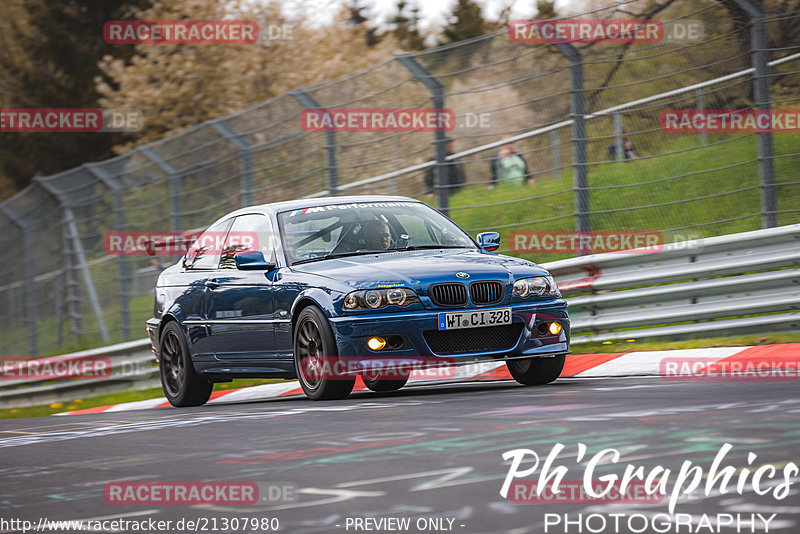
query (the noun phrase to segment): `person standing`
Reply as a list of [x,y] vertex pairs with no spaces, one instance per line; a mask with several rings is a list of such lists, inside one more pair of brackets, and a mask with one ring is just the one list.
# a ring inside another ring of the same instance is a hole
[[518,186],[527,185],[534,185],[535,182],[532,178],[526,162],[522,156],[516,152],[513,142],[509,142],[501,147],[490,163],[492,182],[489,186],[489,189],[493,189],[496,184],[500,182],[507,182]]
[[[446,161],[443,165],[443,178],[441,186],[447,189],[450,194],[454,193],[464,185],[467,181],[465,173],[461,164],[455,161]],[[425,171],[424,181],[426,188],[425,194],[431,199],[434,195],[435,177],[434,173],[435,165],[428,167]],[[454,144],[453,140],[448,138],[446,141],[446,156],[454,154]],[[428,161],[436,161],[434,157]]]

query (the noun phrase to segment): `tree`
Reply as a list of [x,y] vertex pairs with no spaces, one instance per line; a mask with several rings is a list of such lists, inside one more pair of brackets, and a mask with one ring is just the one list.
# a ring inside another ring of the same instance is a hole
[[[99,73],[97,62],[115,47],[104,42],[102,28],[107,20],[127,18],[134,8],[148,6],[151,0],[3,0],[3,16],[0,20],[0,102],[3,108],[97,108],[99,97],[92,80]],[[25,187],[36,173],[48,175],[77,166],[87,161],[102,159],[114,155],[110,148],[124,138],[120,134],[86,133],[25,133],[5,132],[0,143],[0,173],[16,190]],[[117,51],[121,61],[127,61],[132,51],[124,48]],[[4,189],[0,182],[0,195]]]
[[443,40],[441,44],[446,44],[465,40],[474,37],[482,35],[487,32],[486,23],[483,17],[481,5],[472,0],[458,0],[449,18],[449,23],[442,32]]
[[108,107],[137,109],[143,113],[145,126],[133,142],[115,147],[116,152],[124,152],[135,146],[159,139],[208,120],[218,118],[260,103],[294,89],[337,78],[391,57],[394,39],[385,39],[374,47],[367,46],[365,36],[367,28],[352,25],[349,21],[351,14],[345,6],[331,25],[313,27],[302,19],[288,20],[278,3],[242,2],[236,3],[220,0],[156,0],[151,8],[140,13],[137,17],[144,20],[188,19],[193,20],[229,18],[259,21],[261,29],[269,25],[292,25],[293,31],[286,38],[249,44],[188,45],[178,44],[136,44],[134,56],[129,63],[111,55],[104,57],[100,67],[105,77],[97,77],[97,89],[103,97],[102,104]]
[[369,47],[373,47],[378,44],[380,40],[378,36],[375,28],[368,24],[367,25],[369,19],[361,12],[367,7],[359,5],[359,0],[352,0],[352,3],[345,5],[349,13],[349,22],[363,31],[366,45]]
[[[775,16],[792,13],[796,13],[800,8],[800,0],[769,0],[763,2],[762,7],[769,18],[771,14],[776,19],[769,24],[768,35],[770,48],[781,48],[790,43],[795,44],[800,36],[800,26],[796,22],[796,18],[789,16]],[[731,0],[723,0],[722,4],[726,9],[728,13],[739,38],[739,48],[743,58],[749,62],[752,43],[749,28],[749,18],[746,12],[735,2]]]
[[421,50],[425,48],[424,38],[419,29],[419,23],[420,19],[418,6],[414,4],[410,10],[410,14],[406,15],[406,9],[410,4],[404,0],[399,0],[396,4],[396,12],[388,21],[392,29],[392,32],[396,39],[403,49],[415,51]]
[[556,10],[554,0],[537,0],[536,5],[537,18],[542,19],[554,19],[559,16]]

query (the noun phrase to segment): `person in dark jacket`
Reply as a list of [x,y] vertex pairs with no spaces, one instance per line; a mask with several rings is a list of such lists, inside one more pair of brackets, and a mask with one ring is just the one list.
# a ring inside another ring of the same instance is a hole
[[[465,173],[461,164],[455,161],[448,161],[443,164],[444,176],[442,187],[446,187],[450,194],[455,192],[467,182]],[[431,166],[426,169],[424,178],[426,189],[426,193],[429,197],[433,197],[434,189],[434,172],[435,166]],[[454,154],[454,143],[452,139],[447,139],[446,146],[446,152],[448,156]],[[435,156],[430,161],[435,161]]]
[[[632,142],[628,137],[628,130],[624,125],[621,130],[622,136],[622,154],[625,160],[631,160],[636,158],[636,154],[634,146]],[[617,159],[617,147],[616,141],[607,147],[607,158],[612,161]]]
[[493,189],[495,185],[500,182],[512,183],[516,185],[532,185],[536,182],[532,178],[526,162],[522,156],[516,152],[513,142],[510,142],[500,147],[494,158],[491,160],[490,165],[492,182],[489,186],[489,189]]
[[[624,159],[628,160],[635,159],[636,157],[635,149],[633,143],[626,136],[623,141],[623,149]],[[609,160],[616,160],[616,143],[612,143],[607,150],[607,156]]]

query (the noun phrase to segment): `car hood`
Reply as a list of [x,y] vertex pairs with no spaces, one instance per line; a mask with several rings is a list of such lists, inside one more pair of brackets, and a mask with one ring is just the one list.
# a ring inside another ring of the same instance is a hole
[[[451,250],[439,250],[437,251],[412,251],[365,255],[326,260],[299,265],[292,268],[296,272],[320,276],[331,280],[326,285],[333,287],[341,284],[343,291],[401,285],[417,290],[433,283],[453,281],[468,282],[476,280],[498,280],[510,283],[517,278],[525,276],[545,275],[549,274],[545,269],[527,260],[477,251]],[[469,276],[463,279],[464,272]],[[462,278],[456,275],[461,272]]]

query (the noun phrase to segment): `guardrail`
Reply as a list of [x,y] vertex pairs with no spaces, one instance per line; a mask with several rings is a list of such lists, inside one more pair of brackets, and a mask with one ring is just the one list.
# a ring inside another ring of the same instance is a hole
[[766,330],[800,329],[800,269],[792,268],[800,266],[800,224],[669,244],[659,252],[650,254],[614,253],[572,258],[543,264],[553,274],[569,303],[571,320],[572,343],[621,339],[671,336],[694,333],[724,333]]
[[[620,339],[660,337],[702,333],[718,334],[756,330],[771,331],[790,329],[800,330],[800,268],[800,224],[665,245],[658,253],[611,253],[572,258],[541,264],[553,274],[569,303],[573,344]],[[92,395],[126,389],[158,386],[157,372],[147,338],[135,341],[37,360],[41,362],[68,361],[100,356],[109,357],[114,373],[101,379],[66,381],[50,383],[15,380],[0,380],[0,407],[18,407],[72,399],[76,395]]]
[[142,339],[68,354],[38,359],[28,361],[41,369],[45,367],[53,369],[55,365],[86,360],[90,358],[107,358],[110,365],[110,375],[90,379],[53,380],[52,376],[39,379],[0,379],[0,408],[23,407],[63,401],[70,401],[78,397],[99,395],[134,389],[143,389],[160,386],[160,382],[148,339]]

